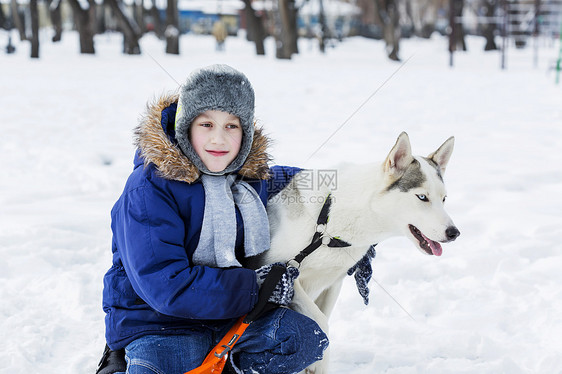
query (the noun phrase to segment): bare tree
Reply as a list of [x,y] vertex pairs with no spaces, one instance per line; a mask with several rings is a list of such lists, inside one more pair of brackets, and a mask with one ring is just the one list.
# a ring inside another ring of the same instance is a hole
[[134,0],[132,3],[133,17],[132,17],[138,26],[140,31],[141,35],[145,33],[146,33],[146,24],[144,14],[145,13],[144,9],[143,0]]
[[298,48],[297,43],[298,39],[297,24],[297,15],[298,11],[295,5],[295,0],[278,0],[278,13],[280,21],[280,27],[278,27],[276,38],[277,40],[277,46],[276,57],[280,59],[290,59],[292,55],[298,53]]
[[319,0],[319,19],[318,21],[320,25],[319,46],[320,51],[325,54],[325,44],[328,34],[328,26],[327,28],[325,13],[323,4],[323,0]]
[[493,50],[497,50],[498,48],[495,42],[495,32],[497,27],[495,21],[493,20],[495,16],[497,5],[497,0],[482,0],[482,7],[484,11],[485,21],[482,27],[482,33],[486,40],[486,44],[484,48],[485,51]]
[[377,13],[383,26],[383,33],[388,57],[392,60],[400,61],[398,56],[401,33],[399,21],[400,16],[399,14],[398,5],[396,0],[374,0],[376,5]]
[[11,11],[13,23],[15,27],[18,31],[20,36],[20,40],[23,41],[27,40],[24,21],[22,15],[19,10],[19,7],[17,3],[17,0],[11,0]]
[[7,23],[8,23],[6,15],[4,13],[3,6],[0,5],[0,28],[2,28],[6,30],[9,30]]
[[[103,3],[102,6],[97,8],[96,17],[96,33],[99,34],[103,34],[107,32],[108,30],[108,18],[111,18],[110,12],[107,11],[107,8],[105,3]],[[64,0],[59,0],[62,1]]]
[[256,55],[265,55],[264,41],[266,36],[265,30],[263,22],[262,17],[257,15],[251,4],[251,0],[244,0],[245,6],[245,12],[247,24],[247,39],[250,41],[254,41],[256,46]]
[[37,0],[30,0],[29,7],[30,11],[31,27],[31,40],[30,38],[31,46],[31,58],[39,58],[39,22],[38,11]]
[[166,43],[166,53],[179,55],[179,38],[180,36],[179,23],[178,0],[167,0],[166,19],[166,27],[165,31]]
[[293,54],[299,54],[298,45],[298,21],[297,23],[298,15],[298,8],[296,7],[295,0],[288,0],[287,4],[287,8],[288,12],[287,13],[288,17],[287,28],[289,30],[288,41],[290,48],[290,52]]
[[87,9],[83,9],[78,0],[68,0],[73,12],[75,23],[79,34],[80,46],[80,53],[85,54],[95,54],[94,41],[93,39],[96,31],[96,17],[95,6],[96,8],[95,0],[88,0],[89,7]]
[[49,14],[55,33],[52,38],[52,42],[59,42],[62,38],[62,25],[61,6],[62,0],[47,0],[47,5],[49,10]]
[[141,36],[141,30],[133,18],[127,12],[122,1],[114,0],[105,0],[112,10],[123,33],[124,37],[123,53],[131,55],[135,55],[140,54],[140,49],[139,40]]
[[162,25],[162,21],[160,17],[160,12],[159,10],[156,6],[156,0],[152,0],[151,3],[151,7],[149,10],[149,14],[151,15],[153,22],[154,32],[156,36],[160,39],[164,39],[164,34]]
[[463,26],[460,20],[462,16],[464,5],[464,0],[450,0],[450,10],[449,8],[450,16],[450,32],[451,32],[449,44],[449,51],[452,52],[458,50],[466,51],[467,49],[464,36],[465,34]]

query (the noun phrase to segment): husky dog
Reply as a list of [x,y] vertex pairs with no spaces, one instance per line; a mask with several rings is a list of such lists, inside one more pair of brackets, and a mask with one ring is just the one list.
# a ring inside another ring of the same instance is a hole
[[[347,167],[337,171],[337,185],[330,189],[322,183],[308,183],[309,174],[302,171],[294,177],[293,181],[268,203],[268,214],[272,236],[271,249],[265,252],[260,259],[261,264],[290,261],[309,244],[317,226],[317,220],[325,199],[330,195],[332,202],[328,223],[319,229],[325,238],[339,238],[351,245],[339,248],[327,246],[325,242],[299,265],[300,274],[295,283],[295,293],[291,308],[315,320],[328,335],[328,318],[334,306],[348,269],[354,266],[367,252],[371,245],[393,236],[407,236],[423,254],[439,256],[443,253],[440,244],[455,240],[461,234],[444,209],[446,192],[442,178],[454,147],[454,137],[450,138],[427,157],[412,156],[409,136],[403,132],[383,163],[378,165]],[[321,374],[327,373],[327,351],[324,358],[307,369],[307,373]]]

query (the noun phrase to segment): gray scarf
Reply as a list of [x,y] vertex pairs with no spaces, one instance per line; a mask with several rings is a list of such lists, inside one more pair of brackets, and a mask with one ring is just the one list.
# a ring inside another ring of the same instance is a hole
[[224,268],[241,265],[236,258],[235,247],[237,228],[235,205],[241,211],[244,228],[244,248],[246,257],[255,256],[270,248],[270,240],[269,225],[266,210],[257,192],[247,183],[243,181],[236,181],[236,175],[226,175],[221,176],[202,174],[201,178],[205,193],[205,206],[203,224],[198,245],[193,255],[194,264],[199,265]]

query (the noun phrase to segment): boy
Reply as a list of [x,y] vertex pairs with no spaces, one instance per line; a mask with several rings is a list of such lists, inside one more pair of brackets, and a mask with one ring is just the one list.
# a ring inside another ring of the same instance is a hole
[[[269,228],[265,207],[268,198],[281,190],[299,169],[284,167],[268,168],[267,139],[254,125],[254,91],[244,74],[226,65],[215,65],[192,72],[178,95],[164,97],[148,107],[148,112],[134,132],[137,149],[134,169],[128,180],[123,193],[112,209],[113,265],[104,277],[103,307],[106,314],[106,338],[108,346],[97,373],[104,374],[120,372],[119,354],[125,348],[127,373],[183,373],[199,366],[207,354],[229,329],[237,318],[249,312],[256,303],[261,280],[271,267],[266,266],[255,271],[241,266],[245,258],[256,256],[269,248]],[[227,370],[239,373],[298,373],[321,357],[328,343],[326,336],[314,321],[287,308],[276,308],[251,324],[236,345]],[[293,282],[299,271],[287,271],[269,301],[286,306],[291,302]]]

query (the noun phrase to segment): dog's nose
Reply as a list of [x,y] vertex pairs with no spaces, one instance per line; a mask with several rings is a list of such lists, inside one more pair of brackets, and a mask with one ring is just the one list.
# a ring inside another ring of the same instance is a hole
[[454,226],[451,226],[446,229],[446,234],[448,241],[453,241],[460,235],[460,231]]

